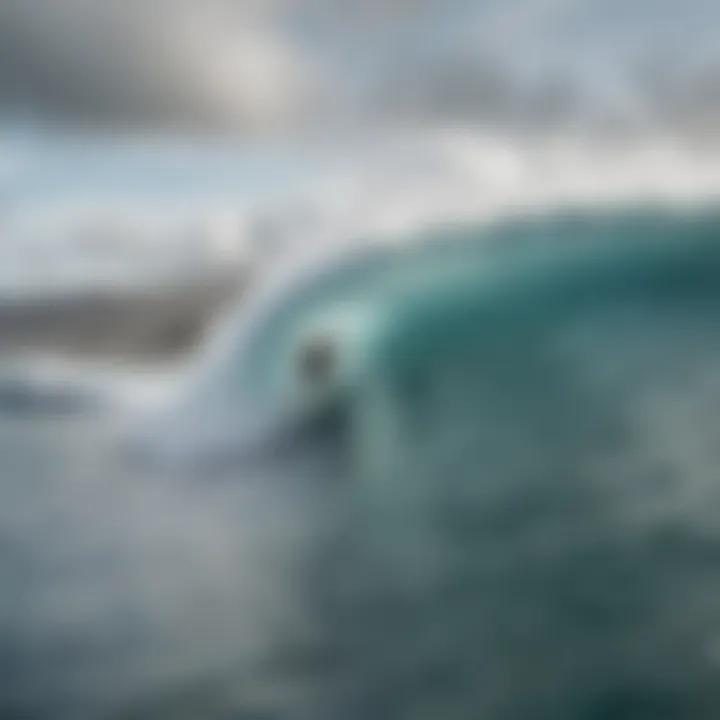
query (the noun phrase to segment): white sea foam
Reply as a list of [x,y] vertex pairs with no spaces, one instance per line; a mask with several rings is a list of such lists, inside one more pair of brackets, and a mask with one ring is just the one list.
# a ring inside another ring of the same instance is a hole
[[[720,191],[720,151],[667,135],[612,141],[565,134],[548,137],[503,136],[453,126],[432,131],[404,130],[342,143],[287,145],[263,151],[234,146],[222,158],[213,146],[166,150],[145,148],[150,157],[133,162],[122,156],[118,146],[97,144],[84,150],[84,164],[102,176],[95,185],[89,182],[62,188],[61,154],[13,160],[14,171],[4,174],[3,189],[10,200],[0,214],[0,289],[3,293],[156,282],[169,277],[188,277],[237,266],[239,273],[248,259],[286,263],[288,254],[296,264],[299,255],[365,243],[413,237],[420,230],[440,224],[474,221],[571,204],[587,206],[630,202],[691,203],[714,201]],[[45,174],[61,177],[40,192],[22,188],[26,173],[34,180]],[[107,180],[115,171],[125,179],[120,186]],[[167,172],[181,178],[169,184]]]

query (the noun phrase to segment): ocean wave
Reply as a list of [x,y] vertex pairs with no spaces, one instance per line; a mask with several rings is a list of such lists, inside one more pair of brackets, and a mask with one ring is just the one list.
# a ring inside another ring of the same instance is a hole
[[504,288],[510,308],[522,301],[535,308],[540,299],[524,300],[545,281],[546,314],[594,302],[592,292],[605,292],[609,302],[629,301],[622,293],[650,291],[654,281],[658,295],[677,284],[676,294],[712,289],[715,277],[717,211],[712,207],[663,210],[651,204],[622,210],[570,211],[548,215],[426,231],[408,243],[343,247],[332,252],[304,253],[305,263],[289,261],[223,320],[211,345],[186,375],[180,402],[171,413],[176,420],[186,418],[189,424],[180,445],[211,433],[215,422],[228,443],[233,441],[229,428],[244,414],[262,416],[264,425],[273,413],[302,413],[305,404],[322,403],[326,390],[321,382],[307,385],[302,376],[303,354],[316,343],[331,346],[334,385],[345,392],[357,384],[359,397],[373,372],[373,358],[382,337],[403,337],[413,323],[420,323],[412,337],[423,341],[422,347],[392,350],[420,361],[431,351],[440,351],[447,337],[426,324],[434,317],[438,328],[448,330],[456,315],[471,328],[472,313],[487,314],[493,299],[494,288]]
[[223,476],[242,483],[240,467],[284,479],[294,486],[322,487],[333,522],[332,548],[314,571],[313,602],[324,608],[327,653],[340,653],[343,675],[322,670],[321,706],[310,703],[312,717],[448,718],[595,717],[604,713],[653,714],[663,707],[667,717],[707,717],[718,707],[714,639],[719,627],[713,566],[720,544],[716,520],[717,417],[720,410],[717,318],[720,307],[720,227],[716,210],[674,212],[651,207],[619,212],[576,213],[443,232],[375,256],[372,264],[346,261],[280,290],[255,318],[259,332],[244,335],[207,377],[201,402],[186,407],[197,429],[221,420],[232,446],[232,429],[244,430],[218,411],[217,399],[252,416],[257,408],[243,403],[261,386],[259,407],[272,410],[277,423],[265,427],[263,454],[237,456]]
[[156,403],[161,415],[138,430],[172,462],[140,465],[117,451],[116,417],[42,428],[0,420],[7,473],[2,484],[3,536],[10,549],[0,566],[11,599],[0,607],[1,658],[15,680],[0,691],[0,708],[37,717],[166,716],[329,718],[574,718],[605,716],[703,718],[717,715],[718,551],[718,465],[720,258],[717,210],[645,208],[568,214],[438,231],[415,242],[314,261],[237,309],[198,377],[167,386],[168,396],[131,408],[147,421]]

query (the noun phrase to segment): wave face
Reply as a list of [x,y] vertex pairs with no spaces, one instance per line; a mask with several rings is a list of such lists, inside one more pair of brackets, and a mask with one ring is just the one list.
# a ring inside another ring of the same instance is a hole
[[720,215],[714,210],[677,213],[652,208],[630,212],[578,213],[438,233],[401,247],[350,257],[284,278],[232,317],[206,372],[163,427],[146,432],[151,441],[166,438],[175,461],[166,474],[144,466],[141,472],[117,451],[117,416],[15,418],[0,412],[0,443],[5,468],[0,483],[0,586],[8,589],[0,605],[0,666],[10,680],[0,686],[0,715],[32,718],[270,718],[274,720],[597,720],[607,718],[713,720],[720,714],[718,642],[720,635],[718,429],[720,410]]
[[[223,360],[213,366],[189,406],[195,427],[224,426],[226,448],[256,444],[259,436],[245,434],[248,410],[262,408],[270,417],[260,453],[231,456],[220,466],[233,477],[249,463],[259,476],[284,477],[295,486],[322,488],[331,526],[313,552],[310,606],[321,610],[319,686],[304,717],[360,720],[566,718],[714,718],[719,710],[717,640],[720,635],[720,592],[714,567],[720,555],[717,418],[720,413],[720,217],[715,210],[676,212],[649,209],[569,214],[435,233],[407,245],[317,268],[274,289],[225,340]],[[304,375],[303,352],[319,343],[332,347],[329,370]],[[217,410],[235,405],[235,420]]]
[[347,683],[335,689],[331,717],[399,719],[552,718],[711,718],[719,712],[717,642],[720,631],[720,593],[715,568],[720,553],[717,420],[720,409],[720,235],[715,214],[673,216],[648,212],[553,219],[504,228],[496,245],[481,232],[412,249],[366,298],[383,320],[364,340],[362,370],[341,402],[352,419],[343,440],[348,462],[337,469],[345,482],[337,544],[339,559],[322,586],[334,637],[347,659]]

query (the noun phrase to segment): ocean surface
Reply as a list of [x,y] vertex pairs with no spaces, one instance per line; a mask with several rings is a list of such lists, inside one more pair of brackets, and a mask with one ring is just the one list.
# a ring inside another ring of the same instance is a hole
[[172,365],[0,356],[0,720],[718,720],[720,716],[720,441],[720,74],[717,0],[155,1],[0,2],[0,306],[70,298],[137,297],[139,290],[239,278],[247,292],[216,321],[196,354]]
[[61,393],[16,372],[0,393],[0,715],[9,718],[217,718],[301,720],[711,719],[720,713],[720,544],[717,419],[720,415],[720,215],[710,203],[671,208],[654,204],[562,212],[425,230],[411,242],[358,245],[279,269],[254,295],[227,316],[194,366],[157,374],[79,372]]

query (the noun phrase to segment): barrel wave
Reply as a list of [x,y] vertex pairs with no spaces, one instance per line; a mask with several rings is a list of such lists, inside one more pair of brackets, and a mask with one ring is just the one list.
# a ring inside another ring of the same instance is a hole
[[111,409],[94,407],[89,417],[39,405],[16,421],[9,405],[0,419],[0,440],[5,466],[0,489],[0,665],[9,681],[0,685],[0,715],[10,718],[219,718],[294,720],[715,720],[720,712],[720,216],[715,210],[646,208],[587,213],[580,211],[480,227],[455,228],[316,264],[251,297],[228,319],[199,374],[154,422],[140,425],[152,457],[128,454]]
[[375,319],[363,336],[362,357],[335,398],[342,408],[344,462],[332,468],[341,485],[336,559],[325,577],[332,637],[346,660],[346,677],[332,688],[336,702],[329,716],[357,719],[656,718],[712,718],[720,711],[718,680],[720,514],[720,243],[716,215],[624,215],[545,219],[501,231],[502,243],[477,230],[402,251],[363,302]]
[[712,210],[674,212],[645,209],[601,213],[573,213],[436,233],[403,246],[344,259],[283,290],[212,377],[228,379],[272,409],[274,424],[263,460],[297,482],[322,487],[333,538],[318,549],[313,566],[312,606],[322,609],[321,689],[308,716],[360,720],[448,720],[714,718],[720,710],[720,587],[716,573],[720,552],[720,322],[720,217]]

